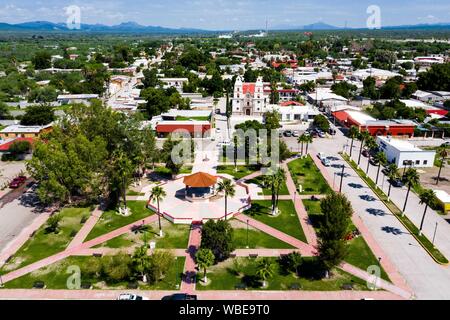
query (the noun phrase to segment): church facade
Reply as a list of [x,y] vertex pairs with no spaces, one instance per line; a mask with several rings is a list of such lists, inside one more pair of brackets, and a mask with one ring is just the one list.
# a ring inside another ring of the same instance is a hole
[[232,112],[234,115],[257,116],[262,116],[267,110],[270,100],[270,88],[265,89],[265,85],[262,77],[258,77],[256,83],[245,83],[240,75],[236,80],[234,88],[234,92],[232,100]]

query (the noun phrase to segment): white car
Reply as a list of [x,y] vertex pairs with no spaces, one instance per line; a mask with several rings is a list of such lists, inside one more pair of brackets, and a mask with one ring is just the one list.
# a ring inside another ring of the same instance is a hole
[[330,166],[330,162],[328,158],[323,158],[321,161],[323,165],[327,167]]
[[129,293],[123,293],[125,294],[120,294],[118,298],[116,299],[119,300],[135,301],[142,300],[150,300],[146,297],[145,297]]
[[325,154],[323,152],[319,152],[317,155],[317,156],[321,161],[325,158],[326,158]]

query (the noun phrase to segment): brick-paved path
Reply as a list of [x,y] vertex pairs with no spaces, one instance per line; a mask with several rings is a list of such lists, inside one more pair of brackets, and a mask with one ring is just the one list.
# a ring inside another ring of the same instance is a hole
[[[306,238],[308,243],[314,246],[317,246],[317,237],[306,210],[304,206],[302,201],[302,197],[297,196],[296,194],[294,203],[297,214],[302,227]],[[287,165],[288,161],[282,164],[283,169],[286,171],[286,184],[290,194],[292,200],[296,192],[296,187],[294,182],[291,176],[289,169]]]
[[191,293],[191,294],[195,292],[196,279],[196,275],[197,271],[196,270],[195,255],[200,246],[201,240],[201,225],[196,224],[192,224],[189,239],[187,252],[188,252],[185,262],[184,270],[184,274],[180,290],[187,293]]
[[87,221],[85,222],[83,226],[76,235],[71,242],[68,247],[68,249],[81,245],[92,230],[102,215],[104,211],[101,211],[99,207],[96,207],[96,208],[91,214]]
[[234,217],[241,222],[247,223],[247,219],[249,221],[249,225],[255,228],[275,237],[299,249],[304,256],[311,256],[315,255],[315,248],[295,238],[267,225],[244,214],[241,214]]

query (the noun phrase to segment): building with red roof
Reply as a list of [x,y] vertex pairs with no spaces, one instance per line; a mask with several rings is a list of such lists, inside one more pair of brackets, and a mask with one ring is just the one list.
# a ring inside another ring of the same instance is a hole
[[7,141],[1,144],[0,145],[0,152],[4,153],[9,151],[10,148],[14,143],[22,141],[27,141],[31,144],[33,144],[35,140],[34,138],[25,138],[19,137],[21,138],[14,138]]

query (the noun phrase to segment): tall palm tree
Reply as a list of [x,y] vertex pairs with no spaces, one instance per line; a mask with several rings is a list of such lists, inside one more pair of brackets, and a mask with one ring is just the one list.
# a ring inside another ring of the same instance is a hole
[[387,168],[387,175],[389,179],[388,200],[389,199],[391,191],[392,183],[395,179],[399,178],[399,174],[397,165],[395,164],[390,164]]
[[158,186],[157,186],[153,188],[152,188],[150,196],[149,201],[156,201],[157,203],[157,210],[159,226],[159,234],[161,238],[163,234],[162,231],[161,221],[160,206],[160,201],[161,201],[166,197],[166,193],[162,187]]
[[275,210],[278,208],[279,196],[280,190],[283,184],[285,183],[286,179],[286,173],[284,169],[280,168],[276,171],[276,172],[274,176],[274,181],[276,193],[276,197]]
[[375,160],[378,164],[378,168],[376,178],[376,186],[378,183],[379,175],[381,167],[381,166],[386,164],[387,163],[387,159],[385,153],[381,151],[376,154],[374,158]]
[[[377,147],[377,143],[376,143],[374,138],[373,137],[369,137],[366,141],[366,146],[369,151],[369,152],[376,147]],[[367,175],[369,170],[370,164],[370,159],[368,159],[366,171],[366,173]]]
[[300,148],[300,143],[301,145],[301,154],[303,157],[303,150],[304,140],[305,134],[300,135],[297,139],[297,141],[299,145],[299,150]]
[[436,185],[438,185],[439,184],[442,167],[444,166],[445,159],[448,157],[448,152],[444,146],[442,149],[438,151],[439,156],[441,157],[441,161],[437,178]]
[[225,198],[225,220],[227,220],[227,204],[228,196],[233,197],[235,196],[235,187],[231,181],[232,180],[226,179],[222,179],[218,184],[217,191],[220,192],[224,192]]
[[358,137],[359,133],[359,131],[358,127],[354,126],[351,126],[349,130],[348,135],[351,139],[350,156],[351,159],[353,147],[354,141],[354,139]]
[[305,135],[305,139],[304,141],[306,144],[306,150],[305,152],[307,156],[308,152],[309,144],[313,142],[313,136],[311,135]]
[[406,207],[410,191],[411,187],[419,182],[420,177],[416,169],[412,168],[409,168],[406,172],[404,176],[404,180],[406,184],[408,187],[407,194],[405,200],[405,202],[403,208],[403,216],[405,213]]
[[362,131],[359,136],[359,137],[361,141],[361,146],[359,155],[358,160],[358,167],[360,164],[361,158],[363,150],[365,143],[371,136],[369,132],[367,131]]
[[423,225],[425,217],[428,207],[432,204],[435,199],[435,194],[433,190],[429,189],[427,189],[420,194],[420,204],[425,204],[425,207],[424,212],[422,217],[420,226],[419,231],[419,236],[421,236],[422,232]]

